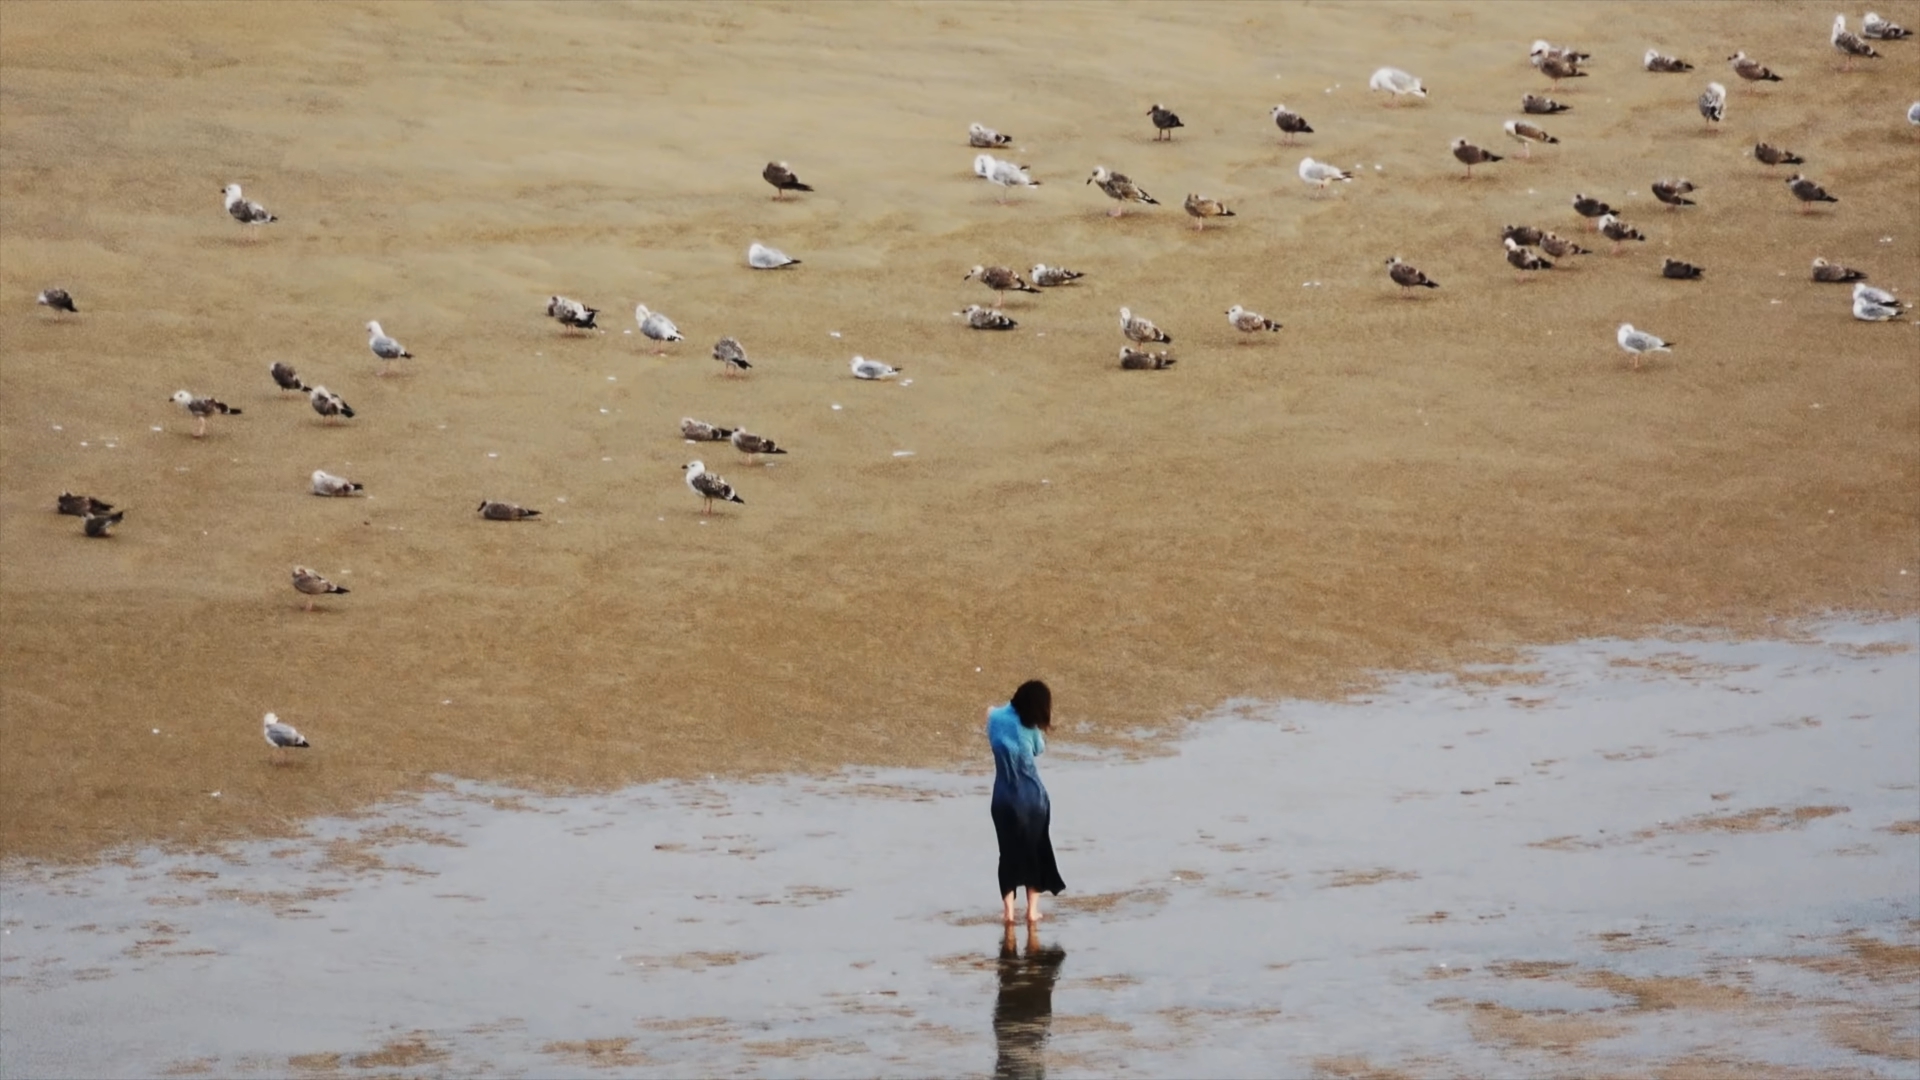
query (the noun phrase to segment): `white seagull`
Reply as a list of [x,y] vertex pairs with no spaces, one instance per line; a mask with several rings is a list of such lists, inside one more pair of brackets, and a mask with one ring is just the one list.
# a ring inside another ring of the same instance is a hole
[[850,363],[850,370],[855,378],[865,380],[879,380],[888,378],[899,373],[900,369],[878,361],[869,360],[855,354]]
[[1623,323],[1618,329],[1616,337],[1621,348],[1633,356],[1632,366],[1635,371],[1640,368],[1645,354],[1657,351],[1671,351],[1670,344],[1654,335],[1636,329],[1629,323]]
[[1335,181],[1350,182],[1353,177],[1350,173],[1328,164],[1317,161],[1310,157],[1302,158],[1298,168],[1298,175],[1303,182],[1317,186],[1317,190],[1325,190],[1329,183]]
[[748,264],[755,269],[776,269],[791,265],[798,265],[802,261],[790,257],[780,250],[768,247],[756,241],[750,244],[747,254]]
[[[682,340],[682,336],[673,322],[663,314],[651,311],[645,304],[637,304],[635,310],[635,319],[641,333],[646,337],[657,342],[664,343]],[[665,355],[665,348],[656,350],[656,355]]]
[[[386,335],[378,321],[370,321],[365,325],[370,335],[369,348],[378,359],[387,362],[402,358],[412,358],[413,354],[408,351],[396,340]],[[385,375],[389,369],[384,363],[378,374]]]
[[1893,308],[1912,307],[1911,303],[1900,300],[1892,293],[1861,282],[1856,282],[1853,291],[1853,297],[1856,302],[1864,299],[1871,303]]
[[1000,187],[1003,191],[998,201],[1004,203],[1007,188],[1040,186],[1040,182],[1031,178],[1024,166],[1008,161],[997,159],[991,155],[982,153],[974,158],[974,170],[977,176]]
[[365,489],[364,485],[350,481],[345,478],[333,475],[322,470],[315,470],[311,475],[311,489],[314,495],[329,497],[347,497]]
[[1873,298],[1859,292],[1857,286],[1852,305],[1852,312],[1855,320],[1876,322],[1889,321],[1899,318],[1902,313],[1899,307],[1875,302]]
[[269,711],[263,718],[263,735],[268,745],[276,749],[309,748],[311,743],[292,726],[279,722],[277,715]]
[[1420,79],[1402,70],[1391,67],[1383,67],[1374,72],[1369,81],[1369,90],[1387,91],[1391,95],[1387,101],[1388,105],[1396,104],[1401,96],[1410,95],[1423,99],[1428,95]]

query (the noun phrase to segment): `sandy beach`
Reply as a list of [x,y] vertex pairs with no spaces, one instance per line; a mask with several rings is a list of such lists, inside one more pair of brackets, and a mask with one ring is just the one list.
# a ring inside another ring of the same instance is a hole
[[[122,844],[185,844],[282,833],[447,776],[555,792],[663,779],[875,766],[941,767],[981,757],[980,712],[1036,673],[1052,681],[1071,740],[1095,748],[1140,745],[1229,698],[1330,697],[1386,671],[1448,670],[1525,645],[1683,626],[1739,635],[1829,610],[1907,616],[1919,607],[1915,460],[1920,401],[1913,325],[1854,322],[1842,287],[1807,280],[1814,256],[1859,267],[1906,297],[1920,289],[1919,138],[1902,116],[1920,78],[1920,44],[1884,43],[1884,59],[1841,74],[1822,5],[592,5],[18,4],[0,6],[0,799],[0,856],[80,860]],[[1006,300],[1016,331],[970,332],[951,313],[989,294],[962,276],[977,262],[1081,269],[1076,285]],[[1462,175],[1446,144],[1463,134],[1501,154],[1522,92],[1549,93],[1574,111],[1538,120],[1562,142]],[[1501,225],[1546,226],[1599,250],[1520,284],[1501,257]],[[1042,186],[1009,199],[971,176],[967,123],[1004,129]],[[1733,93],[1725,123],[1708,133],[1692,100],[1741,47],[1787,80]],[[1159,373],[1117,369],[1123,304],[1172,333],[1178,366]],[[791,448],[775,465],[679,440],[680,416],[746,426]],[[1751,144],[1787,144],[1841,202],[1803,215]],[[1612,201],[1650,238],[1616,257],[1580,231],[1575,191]],[[343,395],[359,415],[334,427],[266,376],[277,359]],[[113,539],[92,542],[52,504],[67,489],[129,508]],[[1590,77],[1550,88],[1525,57],[1536,36],[1593,52]],[[702,456],[747,500],[704,519],[678,467]],[[1098,163],[1128,173],[1161,201],[1116,219],[1086,177]],[[271,709],[315,740],[298,767],[272,767],[258,725]],[[1388,109],[1364,85],[1384,62],[1423,76],[1430,100]],[[198,441],[168,395],[184,387],[242,408]],[[605,335],[565,335],[542,311],[554,292],[604,308]],[[635,302],[670,314],[687,337],[658,357],[631,330]],[[1629,320],[1678,344],[1636,374],[1613,338]],[[220,188],[236,181],[282,220],[249,233],[222,212]],[[1357,169],[1355,181],[1317,198],[1293,174],[1304,154]],[[351,588],[307,614],[287,575],[296,562]],[[380,378],[361,327],[374,318],[416,355]],[[1197,233],[1178,205],[1188,191],[1224,200],[1237,216]],[[1398,253],[1442,284],[1403,301],[1381,264]],[[1698,207],[1667,213],[1647,185],[1680,174],[1699,184]],[[818,190],[776,203],[759,170],[779,158]],[[1220,313],[1238,302],[1286,325],[1245,344]],[[729,380],[706,355],[722,335],[743,341],[756,367]],[[851,380],[853,353],[900,365],[912,384]],[[365,483],[355,501],[308,495],[314,468]],[[1290,149],[1266,116],[1284,101],[1316,128]],[[754,239],[804,260],[778,273],[745,268]],[[1687,76],[1640,71],[1649,43],[1697,63]],[[481,521],[481,498],[541,509],[538,522]],[[31,301],[50,284],[71,290],[81,314],[59,317]],[[1161,145],[1143,112],[1159,100],[1187,124]],[[1704,281],[1662,280],[1663,255],[1706,266]]]

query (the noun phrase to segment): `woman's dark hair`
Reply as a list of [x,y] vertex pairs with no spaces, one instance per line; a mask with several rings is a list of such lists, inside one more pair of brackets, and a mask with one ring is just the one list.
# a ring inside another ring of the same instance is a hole
[[1023,726],[1048,730],[1051,724],[1051,693],[1044,681],[1030,680],[1018,687],[1011,700],[1011,705]]

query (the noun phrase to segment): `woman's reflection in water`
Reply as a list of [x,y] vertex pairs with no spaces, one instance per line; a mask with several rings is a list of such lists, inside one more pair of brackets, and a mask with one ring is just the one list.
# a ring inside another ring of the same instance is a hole
[[1026,955],[1020,955],[1013,925],[1006,926],[998,964],[998,992],[993,1014],[993,1026],[997,1049],[996,1080],[1041,1080],[1045,1075],[1045,1046],[1051,1026],[1052,994],[1066,952],[1060,948],[1041,945],[1037,925],[1029,925]]

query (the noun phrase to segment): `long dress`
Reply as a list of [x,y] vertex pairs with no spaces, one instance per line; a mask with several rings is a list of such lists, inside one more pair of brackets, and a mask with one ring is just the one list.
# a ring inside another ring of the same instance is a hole
[[1058,871],[1049,835],[1050,800],[1038,773],[1035,758],[1045,750],[1045,740],[1039,729],[1024,727],[1009,703],[988,711],[987,734],[995,760],[995,780],[990,808],[999,844],[998,881],[1003,896],[1020,887],[1056,894],[1066,889]]

